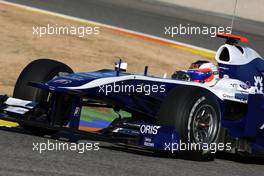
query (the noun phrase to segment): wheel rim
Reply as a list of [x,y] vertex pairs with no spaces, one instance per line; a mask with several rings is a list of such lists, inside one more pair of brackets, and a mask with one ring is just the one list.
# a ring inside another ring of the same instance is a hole
[[200,143],[206,143],[210,144],[210,143],[214,142],[217,131],[217,115],[214,109],[211,105],[205,104],[198,108],[193,117],[192,126],[192,135],[194,138],[195,142]]

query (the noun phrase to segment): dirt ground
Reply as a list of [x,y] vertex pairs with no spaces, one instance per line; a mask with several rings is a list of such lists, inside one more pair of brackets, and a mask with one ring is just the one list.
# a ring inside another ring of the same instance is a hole
[[145,64],[149,66],[149,73],[162,76],[165,72],[169,75],[177,69],[185,69],[192,62],[198,59],[205,59],[199,56],[171,47],[155,43],[138,38],[131,37],[105,28],[100,28],[100,35],[92,35],[86,38],[80,38],[74,35],[50,35],[41,38],[33,35],[33,26],[47,26],[47,24],[56,24],[60,26],[81,26],[85,25],[77,22],[43,14],[28,11],[6,5],[0,4],[0,90],[0,94],[5,93],[12,96],[13,87],[19,74],[26,65],[37,58],[52,58],[63,62],[72,67],[74,71],[78,72],[87,71],[91,71],[103,68],[112,68],[115,61],[121,58],[128,62],[128,71],[133,72],[143,72]]

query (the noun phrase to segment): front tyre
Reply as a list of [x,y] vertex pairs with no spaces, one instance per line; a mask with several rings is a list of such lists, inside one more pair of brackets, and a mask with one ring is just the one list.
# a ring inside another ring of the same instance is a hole
[[[29,86],[28,85],[29,82],[46,82],[53,79],[61,73],[73,73],[73,70],[68,66],[60,62],[54,60],[46,59],[39,59],[32,62],[25,67],[18,78],[14,88],[13,97],[25,100],[40,102],[47,102],[49,98],[49,93],[46,91]],[[70,102],[70,97],[60,96],[57,101],[58,106],[56,109],[57,111],[55,116],[61,119],[56,119],[56,121],[60,122],[60,125],[65,125],[68,121],[68,115],[71,103]],[[57,133],[57,131],[40,128],[23,124],[19,125],[33,134],[42,136],[46,134],[51,135]],[[47,116],[43,122],[48,121]]]
[[220,131],[220,108],[217,100],[215,96],[210,92],[201,88],[193,87],[184,87],[175,88],[167,97],[162,104],[160,111],[158,115],[158,124],[168,126],[174,126],[179,134],[181,142],[192,147],[179,152],[179,154],[182,158],[196,160],[205,160],[212,159],[212,154],[216,151],[214,151],[210,150],[210,146],[214,146],[214,150],[215,150],[215,144],[217,144],[218,138]]

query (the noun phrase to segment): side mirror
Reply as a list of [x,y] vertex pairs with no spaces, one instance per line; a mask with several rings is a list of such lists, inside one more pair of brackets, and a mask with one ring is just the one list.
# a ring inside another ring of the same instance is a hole
[[[119,63],[115,63],[115,70],[121,69],[119,70],[121,71],[126,72],[128,64],[125,62],[117,62]],[[120,65],[120,66],[119,67],[119,65]]]

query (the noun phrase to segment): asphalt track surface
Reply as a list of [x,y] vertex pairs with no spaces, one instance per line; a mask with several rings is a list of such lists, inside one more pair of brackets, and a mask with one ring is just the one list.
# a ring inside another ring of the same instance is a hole
[[[39,8],[72,16],[91,20],[144,33],[166,38],[209,49],[216,50],[224,41],[221,39],[211,38],[210,36],[200,35],[178,35],[172,38],[164,34],[165,30],[164,29],[165,26],[177,26],[181,24],[184,26],[196,26],[200,27],[221,26],[225,27],[231,25],[231,17],[218,15],[187,9],[181,7],[166,5],[160,5],[150,0],[103,0],[80,0],[76,1],[68,0],[47,0],[43,1],[39,0],[6,0],[8,1]],[[250,41],[249,45],[262,55],[264,55],[264,24],[236,18],[234,25],[234,29],[233,33],[243,35],[248,37]]]
[[97,151],[87,151],[81,154],[75,151],[44,151],[41,155],[37,150],[33,151],[33,143],[47,143],[47,141],[56,142],[55,140],[63,138],[63,139],[70,138],[70,141],[75,142],[79,140],[85,140],[85,138],[78,136],[73,136],[63,133],[53,137],[52,139],[47,137],[45,138],[33,136],[18,128],[8,128],[2,127],[0,136],[0,157],[1,161],[0,168],[0,175],[7,176],[9,175],[14,176],[18,175],[20,176],[43,175],[47,176],[54,175],[69,176],[85,176],[89,175],[98,176],[104,175],[108,176],[127,175],[129,176],[142,175],[146,176],[151,175],[173,175],[182,176],[186,175],[191,176],[213,176],[233,175],[240,176],[262,176],[264,171],[263,159],[251,158],[245,158],[233,155],[228,155],[218,154],[217,158],[213,161],[203,162],[184,160],[161,154],[156,154],[112,145],[108,143],[100,143],[100,149]]
[[[10,128],[0,127],[0,175],[24,175],[28,176],[33,175],[130,175],[179,175],[177,176],[186,175],[212,175],[216,176],[225,175],[249,176],[247,175],[258,176],[263,175],[264,171],[264,160],[256,158],[246,158],[235,155],[223,154],[219,153],[214,161],[204,162],[199,162],[183,160],[176,157],[170,157],[166,155],[161,155],[115,146],[108,143],[100,143],[100,151],[88,151],[82,154],[72,151],[50,151],[40,154],[36,151],[33,151],[33,143],[42,142],[46,142],[51,138],[44,138],[31,135],[19,128]],[[137,10],[122,4],[108,3],[101,3],[101,1],[86,1],[82,0],[76,1],[65,0],[49,1],[51,0],[44,1],[20,0],[19,3],[29,5],[88,19],[114,25],[155,35],[162,36],[162,30],[157,26],[177,20],[181,20],[180,18],[165,16],[152,12],[141,10]],[[213,44],[207,44],[208,39],[202,39],[198,37],[194,39],[188,39],[180,38],[181,41],[200,46],[213,49],[217,42]],[[77,136],[72,136],[64,133],[57,136],[54,136],[52,140],[64,138],[69,138],[74,142],[84,138]],[[248,34],[253,38],[257,36],[256,34]],[[182,22],[187,21],[182,19]]]

